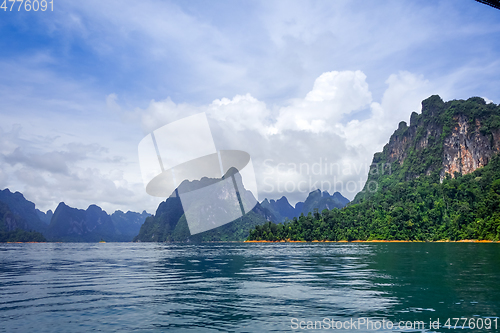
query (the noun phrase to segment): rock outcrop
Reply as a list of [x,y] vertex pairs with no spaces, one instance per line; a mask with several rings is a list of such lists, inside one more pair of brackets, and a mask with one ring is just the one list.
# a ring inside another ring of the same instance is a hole
[[[486,105],[483,99],[475,97],[465,101],[452,101],[444,103],[439,96],[433,96],[423,102],[422,114],[412,113],[409,127],[405,122],[401,122],[398,128],[391,137],[389,142],[384,148],[385,162],[403,165],[409,153],[430,148],[442,148],[441,165],[432,165],[425,171],[426,175],[436,170],[436,166],[440,167],[440,175],[442,180],[448,172],[453,178],[456,171],[461,174],[467,174],[487,164],[493,155],[500,151],[500,128],[492,126],[492,116],[500,116],[500,107],[493,104]],[[475,107],[476,113],[470,111],[470,107]],[[465,108],[463,104],[469,104],[469,109]]]
[[453,118],[457,124],[452,130],[450,135],[444,139],[443,156],[443,163],[442,178],[447,173],[454,176],[455,172],[462,174],[467,174],[472,172],[478,168],[484,166],[488,163],[492,156],[500,151],[500,129],[495,129],[491,131],[491,137],[481,133],[481,130],[484,126],[479,119],[475,119],[474,129],[470,128],[468,119],[463,115],[459,115]]
[[423,101],[421,114],[412,113],[409,127],[405,121],[400,122],[399,126],[381,152],[374,155],[372,167],[365,188],[355,198],[354,202],[358,202],[362,198],[370,194],[369,186],[378,188],[384,176],[391,174],[401,181],[405,181],[417,178],[422,175],[436,175],[441,182],[445,177],[455,178],[456,174],[464,175],[472,172],[488,163],[494,155],[500,152],[500,106],[492,103],[486,104],[483,98],[475,97],[465,100],[456,100],[445,102],[438,96],[434,95]]

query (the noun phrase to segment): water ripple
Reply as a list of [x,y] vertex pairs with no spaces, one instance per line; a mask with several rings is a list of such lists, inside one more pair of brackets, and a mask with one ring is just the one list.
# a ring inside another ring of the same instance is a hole
[[319,320],[326,318],[341,320],[361,317],[412,320],[420,318],[460,315],[498,316],[500,290],[496,281],[500,268],[498,246],[458,244],[398,244],[155,244],[108,243],[104,244],[0,244],[0,332],[85,332],[93,330],[110,332],[127,331],[161,332],[166,330],[187,331],[223,331],[254,332],[291,331],[290,319]]

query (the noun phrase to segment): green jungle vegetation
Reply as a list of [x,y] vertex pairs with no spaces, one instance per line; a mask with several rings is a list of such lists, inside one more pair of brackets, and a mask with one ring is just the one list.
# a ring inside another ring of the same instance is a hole
[[[467,116],[470,131],[478,130],[493,142],[492,130],[500,129],[500,106],[485,103],[482,98],[472,98],[466,101],[452,101],[444,103],[438,96],[433,96],[422,102],[422,115],[413,114],[411,123],[418,124],[408,151],[403,163],[389,163],[387,144],[383,152],[375,154],[373,161],[376,172],[370,171],[367,183],[375,181],[378,189],[370,192],[366,187],[347,208],[319,211],[277,224],[268,222],[251,230],[248,240],[282,241],[287,240],[296,241],[404,240],[425,241],[474,239],[499,241],[500,235],[500,156],[494,156],[487,165],[467,175],[455,173],[453,179],[448,173],[440,182],[440,174],[442,166],[444,139],[449,136],[457,115]],[[440,136],[433,138],[425,148],[417,149],[417,144],[423,137],[427,129],[433,127]],[[402,136],[413,127],[402,124],[392,136]],[[476,120],[480,120],[482,127],[475,130]]]
[[206,242],[229,241],[244,241],[248,236],[249,230],[257,226],[262,224],[266,221],[258,211],[251,211],[247,214],[229,223],[207,231],[197,234],[191,236],[186,218],[183,212],[180,202],[174,206],[171,202],[179,198],[168,198],[170,207],[166,207],[155,216],[148,217],[140,230],[139,235],[134,238],[134,241],[149,242]]
[[43,235],[39,232],[33,231],[26,231],[21,229],[17,229],[12,231],[0,231],[0,243],[5,242],[45,242],[47,241]]
[[426,176],[405,182],[396,182],[379,191],[369,199],[342,209],[325,210],[304,216],[279,224],[269,222],[250,231],[249,240],[262,240],[275,241],[286,240],[301,241],[326,240],[333,241],[348,240],[414,240],[425,241],[474,239],[499,241],[500,235],[500,158],[496,155],[488,165],[469,174],[452,179],[448,177],[441,183],[433,176]]
[[7,204],[0,202],[0,242],[46,242],[45,237],[41,233],[34,231],[26,231],[19,228],[14,230],[8,231],[6,221],[9,220],[18,225],[20,218],[12,213],[9,208]]

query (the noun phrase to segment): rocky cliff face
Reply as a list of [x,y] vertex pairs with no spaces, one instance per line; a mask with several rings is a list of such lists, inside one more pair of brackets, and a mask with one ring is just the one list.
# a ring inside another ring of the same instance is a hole
[[9,226],[9,230],[13,230],[19,228],[27,231],[34,230],[42,232],[46,230],[47,225],[41,221],[37,213],[37,209],[35,208],[35,204],[29,201],[19,192],[12,192],[8,189],[0,190],[0,201],[6,204],[11,212],[17,217],[15,219],[6,220]]
[[500,129],[495,129],[491,131],[491,137],[480,132],[484,126],[479,119],[475,119],[474,130],[469,125],[469,119],[463,115],[459,115],[454,118],[456,125],[452,130],[450,135],[444,139],[443,154],[443,168],[441,174],[442,179],[447,172],[453,177],[456,172],[463,174],[467,174],[472,172],[478,168],[484,166],[488,163],[492,156],[500,151]]
[[13,231],[19,229],[28,230],[29,227],[26,221],[12,213],[9,208],[8,205],[0,201],[0,230],[7,231]]
[[[472,172],[478,168],[486,165],[493,155],[500,152],[500,128],[496,122],[500,116],[500,107],[494,104],[485,104],[484,100],[476,97],[465,101],[452,101],[444,103],[439,96],[431,96],[430,98],[422,102],[422,114],[412,113],[409,127],[405,122],[401,122],[382,152],[375,155],[374,162],[397,163],[402,166],[410,154],[417,155],[426,150],[431,150],[431,155],[439,152],[441,156],[428,156],[435,159],[439,159],[441,163],[430,163],[423,172],[428,175],[435,171],[439,171],[442,180],[447,173],[454,177],[455,172],[466,174]],[[419,175],[410,172],[409,178]],[[421,159],[422,163],[427,162]]]
[[[188,225],[183,205],[187,204],[185,208],[195,207],[194,211],[202,212],[199,218],[193,218],[207,224],[217,220],[226,213],[230,212],[232,217],[243,212],[233,186],[227,186],[217,178],[209,178],[205,177],[200,180],[188,181],[184,180],[173,194],[165,201],[160,204],[154,216],[150,216],[146,219],[134,241],[145,242],[195,242],[218,241],[242,241],[248,237],[249,230],[268,221],[275,220],[274,216],[269,210],[258,203],[250,191],[245,190],[240,175],[234,170],[230,169],[223,179],[228,179],[232,175],[239,191],[241,202],[246,214],[230,222],[192,235]],[[199,195],[192,202],[186,201],[182,202],[177,193],[186,193],[210,188],[209,195]],[[246,204],[255,202],[255,206]],[[253,207],[250,211],[246,210],[249,207]]]
[[141,214],[133,212],[124,213],[119,211],[109,215],[99,207],[95,205],[91,205],[85,210],[73,208],[61,202],[58,206],[54,213],[47,231],[47,235],[50,240],[57,240],[79,242],[95,242],[103,239],[107,241],[131,241],[135,235],[139,232],[140,226],[149,215],[145,211]]
[[381,184],[381,180],[388,177],[396,181],[404,181],[417,178],[422,175],[436,175],[441,182],[447,176],[454,178],[456,173],[464,175],[486,165],[494,155],[500,152],[500,106],[492,103],[486,104],[482,98],[474,97],[467,100],[456,100],[445,102],[438,96],[434,95],[423,101],[421,114],[412,113],[409,126],[404,121],[399,124],[398,128],[384,147],[383,151],[374,155],[372,167],[364,190],[355,198],[355,202],[366,196],[369,191],[368,185]]

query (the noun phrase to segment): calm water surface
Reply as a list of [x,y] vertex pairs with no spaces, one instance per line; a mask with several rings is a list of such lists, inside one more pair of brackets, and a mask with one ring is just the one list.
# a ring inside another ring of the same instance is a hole
[[[240,332],[301,331],[291,322],[310,321],[339,321],[367,319],[374,321],[425,321],[425,329],[406,330],[381,328],[376,332],[500,332],[500,327],[487,330],[452,328],[429,329],[429,321],[440,319],[441,326],[447,318],[460,317],[497,321],[500,311],[500,244],[426,243],[337,244],[248,244],[238,243],[230,244],[174,245],[130,243],[74,244],[0,244],[0,332],[158,332],[171,331],[188,332],[231,331]],[[356,332],[374,332],[364,327],[357,327]]]

